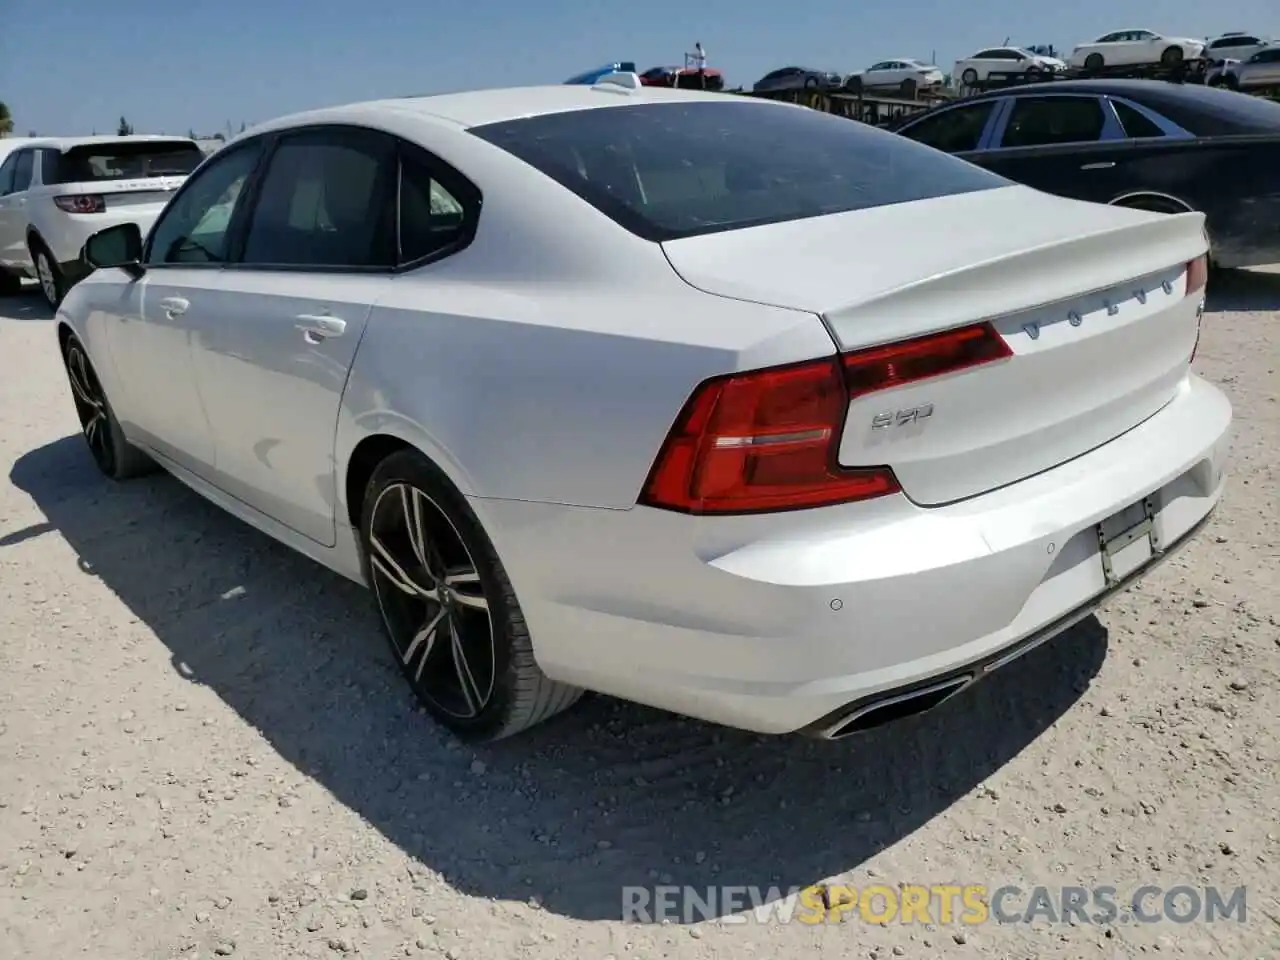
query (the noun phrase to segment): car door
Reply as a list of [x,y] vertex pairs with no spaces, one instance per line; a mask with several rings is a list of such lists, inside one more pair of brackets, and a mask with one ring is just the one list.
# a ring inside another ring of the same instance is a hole
[[241,207],[242,192],[261,158],[263,143],[259,140],[228,148],[192,176],[175,195],[158,218],[143,250],[144,276],[123,289],[110,318],[108,337],[125,401],[118,412],[128,432],[181,467],[211,482],[215,472],[215,447],[194,371],[192,346],[200,331],[224,306],[219,297],[219,278],[227,259],[232,226]]
[[13,151],[0,169],[0,182],[3,188],[0,192],[0,263],[10,268],[27,269],[31,262],[26,240],[26,230],[28,223],[27,192],[33,178],[35,150],[28,148]]
[[14,244],[16,216],[17,207],[9,202],[9,198],[13,191],[14,174],[16,167],[15,154],[11,153],[0,166],[0,266],[11,266],[11,255],[10,251]]
[[965,66],[974,70],[977,80],[984,81],[988,79],[989,75],[993,70],[998,71],[1004,69],[997,55],[997,51],[987,49],[981,51],[971,58]]
[[1280,85],[1280,48],[1259,51],[1251,57],[1243,76],[1248,86],[1265,86]]
[[1111,172],[1118,167],[1131,147],[1112,112],[1098,96],[1053,94],[1014,97],[992,134],[991,148],[962,156],[1016,182],[1059,195],[1099,202],[1109,200],[1114,194]]
[[323,546],[334,544],[335,471],[333,447],[342,392],[369,313],[390,282],[396,258],[395,214],[397,181],[396,140],[389,135],[357,127],[330,126],[289,131],[276,139],[252,194],[233,264],[219,278],[218,310],[203,313],[194,352],[195,376],[204,399],[217,455],[219,487],[266,515]]

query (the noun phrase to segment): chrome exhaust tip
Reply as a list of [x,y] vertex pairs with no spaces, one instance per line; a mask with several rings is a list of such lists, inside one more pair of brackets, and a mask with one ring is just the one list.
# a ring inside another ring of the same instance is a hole
[[905,718],[921,714],[941,704],[968,686],[976,679],[974,675],[968,674],[918,689],[874,700],[854,708],[819,733],[820,738],[836,740]]

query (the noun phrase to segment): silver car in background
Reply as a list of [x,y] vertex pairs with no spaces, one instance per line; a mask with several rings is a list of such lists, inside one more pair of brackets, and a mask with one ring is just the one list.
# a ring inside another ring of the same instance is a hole
[[1280,88],[1280,44],[1258,51],[1244,61],[1227,60],[1213,67],[1206,76],[1206,83],[1215,86],[1223,86],[1235,90],[1260,90],[1270,88]]

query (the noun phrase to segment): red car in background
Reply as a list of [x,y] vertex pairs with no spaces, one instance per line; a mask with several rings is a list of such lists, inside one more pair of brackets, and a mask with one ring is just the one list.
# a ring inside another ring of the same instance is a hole
[[704,89],[703,81],[705,78],[705,89],[711,91],[722,91],[724,87],[724,77],[718,69],[706,68],[701,79],[697,67],[657,66],[649,69],[639,75],[641,83],[646,86],[676,87],[683,89]]

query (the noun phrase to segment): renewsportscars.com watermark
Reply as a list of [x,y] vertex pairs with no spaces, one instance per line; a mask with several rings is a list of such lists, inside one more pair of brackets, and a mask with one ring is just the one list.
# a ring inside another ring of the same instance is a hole
[[860,888],[846,885],[799,887],[716,886],[699,888],[686,886],[622,887],[622,919],[642,923],[798,923],[810,925],[858,920],[871,924],[1002,924],[1069,923],[1104,926],[1122,924],[1245,922],[1247,913],[1246,888],[1143,885],[1125,893],[1113,886],[1001,886],[945,884],[903,884],[895,886],[876,884]]

